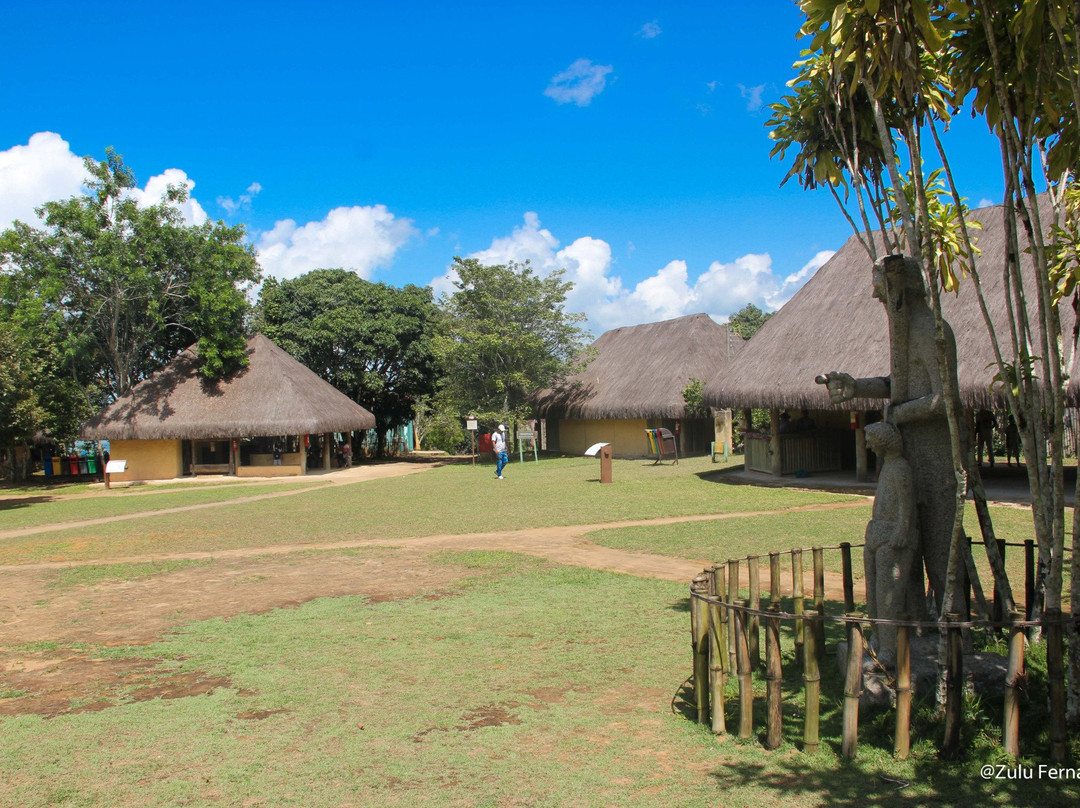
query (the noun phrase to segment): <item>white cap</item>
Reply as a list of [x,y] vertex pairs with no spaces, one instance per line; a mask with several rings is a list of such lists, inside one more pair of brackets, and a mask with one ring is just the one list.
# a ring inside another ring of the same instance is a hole
[[505,425],[501,424],[499,424],[498,429],[498,431],[503,432],[506,430]]

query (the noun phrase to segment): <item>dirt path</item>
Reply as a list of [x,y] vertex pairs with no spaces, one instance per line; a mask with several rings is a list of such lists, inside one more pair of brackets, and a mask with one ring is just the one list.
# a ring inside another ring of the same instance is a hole
[[[100,660],[72,647],[150,644],[176,627],[194,621],[258,613],[301,604],[316,598],[363,595],[373,602],[412,597],[440,598],[459,579],[477,571],[431,563],[430,553],[445,550],[500,550],[528,554],[558,563],[686,583],[712,562],[624,551],[598,545],[585,538],[592,530],[746,518],[772,512],[752,512],[626,521],[501,532],[430,536],[389,540],[372,539],[117,558],[101,561],[35,563],[0,567],[0,691],[25,695],[0,699],[0,716],[31,712],[50,716],[76,709],[102,709],[117,703],[118,694],[134,690],[147,698],[203,692],[222,683],[186,676],[163,684],[154,660]],[[90,577],[65,584],[61,576],[94,573],[93,566],[142,563],[164,571],[142,577]],[[329,480],[332,485],[423,471],[428,467],[401,463],[375,467]],[[311,489],[305,487],[215,503],[153,511],[157,515],[290,495]],[[796,507],[791,512],[859,507],[863,501]],[[831,597],[843,592],[839,576],[827,574],[826,587]],[[85,521],[84,525],[146,517],[146,513]],[[0,538],[59,528],[50,527],[0,532]],[[762,567],[762,590],[768,589],[768,564]],[[812,582],[807,574],[804,586],[808,593]],[[782,591],[790,592],[790,574]]]

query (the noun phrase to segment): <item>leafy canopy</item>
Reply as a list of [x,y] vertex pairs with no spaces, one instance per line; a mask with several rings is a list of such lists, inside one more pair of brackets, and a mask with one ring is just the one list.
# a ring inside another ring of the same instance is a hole
[[576,368],[576,359],[584,350],[588,334],[578,325],[584,321],[584,315],[566,312],[564,303],[572,284],[563,280],[564,273],[561,269],[543,278],[536,274],[528,262],[485,266],[476,259],[454,258],[453,268],[457,275],[454,292],[441,298],[440,305],[445,315],[445,327],[435,343],[447,387],[462,411],[520,417],[526,412],[528,397],[537,390],[552,385]]

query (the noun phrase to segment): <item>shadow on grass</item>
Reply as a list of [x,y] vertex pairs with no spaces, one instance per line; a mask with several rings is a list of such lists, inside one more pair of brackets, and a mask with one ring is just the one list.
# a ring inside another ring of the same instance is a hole
[[814,759],[776,758],[767,763],[735,762],[713,772],[712,776],[723,789],[742,788],[756,792],[773,791],[783,795],[784,801],[795,804],[825,804],[840,808],[861,808],[867,805],[978,805],[1043,806],[1075,804],[1080,787],[1076,781],[1061,783],[1044,775],[1040,780],[1038,766],[1019,771],[1031,772],[1033,779],[983,778],[978,771],[972,772],[959,767],[950,767],[936,761],[917,762],[910,780],[888,776],[858,762],[843,762],[838,767],[815,765]]
[[8,499],[0,499],[0,511],[12,510],[20,508],[24,508],[53,501],[54,497],[46,495],[40,496],[33,496]]

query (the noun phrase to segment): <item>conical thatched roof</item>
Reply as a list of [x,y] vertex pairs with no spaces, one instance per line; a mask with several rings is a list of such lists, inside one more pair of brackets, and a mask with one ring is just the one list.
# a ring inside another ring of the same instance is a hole
[[583,371],[575,375],[557,389],[540,391],[534,399],[543,416],[582,419],[676,418],[685,416],[685,403],[682,392],[693,377],[708,382],[728,373],[730,360],[743,346],[744,340],[705,314],[696,314],[665,321],[614,329],[601,335],[593,344],[596,354]]
[[374,428],[375,416],[345,396],[264,336],[257,335],[248,340],[246,351],[249,365],[215,383],[208,383],[199,375],[196,346],[189,347],[170,364],[136,386],[83,426],[81,438],[103,440],[148,439],[202,439],[338,432]]
[[[727,371],[706,386],[705,399],[712,406],[782,408],[834,409],[824,387],[815,383],[815,375],[836,369],[860,377],[888,376],[890,367],[887,318],[883,305],[872,297],[872,260],[854,236],[754,335]],[[958,295],[942,292],[942,309],[956,336],[960,395],[966,408],[1003,406],[989,390],[997,365],[971,279],[963,278]],[[1008,343],[1007,316],[1002,276],[1006,237],[1001,205],[975,210],[971,216],[982,224],[982,229],[971,232],[981,252],[977,264],[989,312],[1005,351]],[[1066,334],[1071,332],[1073,317],[1071,306],[1062,306],[1062,324]],[[842,404],[841,409],[880,407],[880,401]],[[1034,316],[1034,282],[1030,283],[1030,310]],[[1033,273],[1028,255],[1020,258]]]

